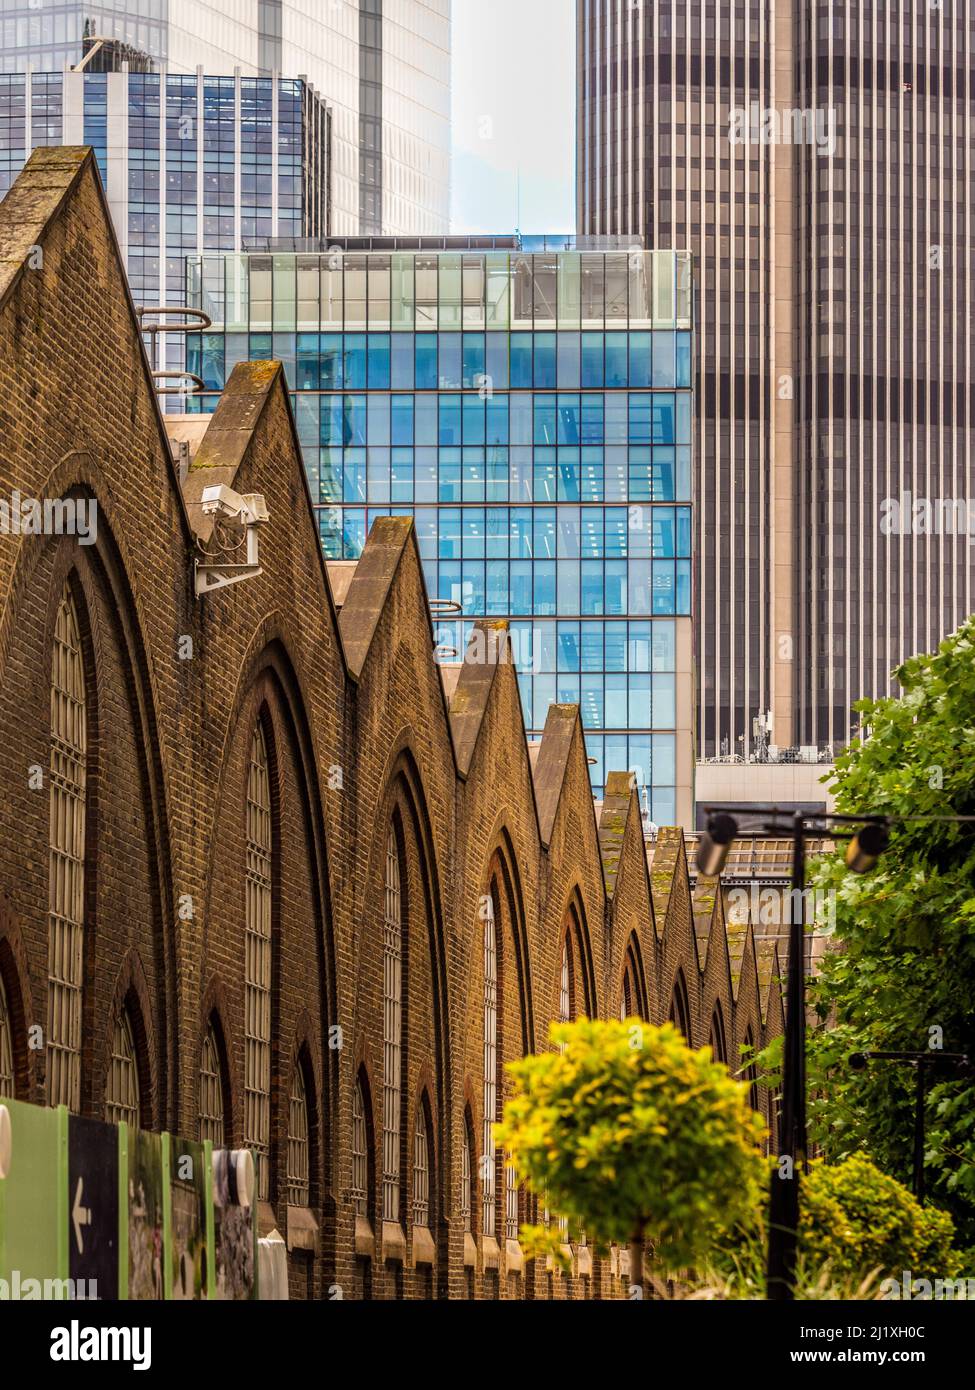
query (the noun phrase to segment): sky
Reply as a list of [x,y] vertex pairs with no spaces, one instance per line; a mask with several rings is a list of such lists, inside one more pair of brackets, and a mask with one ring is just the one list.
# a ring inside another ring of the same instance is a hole
[[572,232],[575,226],[574,160],[575,154],[575,0],[452,0],[453,45],[452,104],[453,147],[452,232]]

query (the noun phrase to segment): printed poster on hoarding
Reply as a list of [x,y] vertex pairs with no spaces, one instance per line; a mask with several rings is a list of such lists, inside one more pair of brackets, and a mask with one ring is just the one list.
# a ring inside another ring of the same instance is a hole
[[[246,1300],[252,1298],[255,1275],[254,1241],[254,1211],[251,1201],[251,1192],[240,1190],[251,1185],[239,1182],[238,1171],[249,1165],[252,1173],[252,1166],[248,1151],[213,1150],[213,1188],[217,1298],[229,1301]],[[240,1203],[243,1196],[246,1206]]]
[[128,1298],[135,1300],[159,1300],[164,1296],[163,1262],[163,1192],[161,1135],[128,1129]]
[[207,1273],[205,1184],[204,1148],[202,1144],[173,1137],[170,1141],[170,1187],[172,1222],[172,1299],[177,1300],[200,1300],[205,1296]]

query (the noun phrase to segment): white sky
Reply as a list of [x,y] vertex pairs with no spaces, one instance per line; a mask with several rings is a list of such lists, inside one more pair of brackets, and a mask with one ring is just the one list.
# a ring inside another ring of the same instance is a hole
[[453,96],[452,231],[457,232],[570,232],[575,229],[575,0],[452,0]]

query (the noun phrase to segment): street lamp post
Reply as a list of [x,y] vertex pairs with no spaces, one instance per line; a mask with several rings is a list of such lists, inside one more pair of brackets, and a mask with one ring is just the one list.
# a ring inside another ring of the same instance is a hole
[[890,1061],[913,1066],[915,1070],[915,1121],[912,1172],[912,1190],[918,1201],[923,1201],[924,1194],[925,1100],[928,1068],[940,1065],[951,1065],[961,1072],[971,1071],[971,1064],[967,1054],[936,1051],[871,1050],[852,1054],[849,1059],[850,1068],[862,1071],[871,1061],[878,1060]]
[[[753,828],[772,834],[781,833],[785,816],[791,818],[793,846],[792,893],[789,926],[781,1101],[779,1123],[779,1163],[771,1178],[769,1235],[767,1258],[767,1296],[770,1301],[792,1300],[794,1293],[799,1207],[799,1170],[807,1167],[805,1092],[805,838],[810,832],[835,839],[849,838],[845,861],[851,871],[860,874],[870,871],[888,846],[890,825],[917,821],[975,823],[975,816],[901,816],[787,812],[775,807],[752,807],[751,816],[759,818]],[[696,860],[700,874],[719,876],[738,831],[737,820],[728,808],[707,807],[708,827],[699,842]],[[919,1067],[919,1106],[921,1114],[920,1163],[923,1169],[923,1068]],[[915,1163],[918,1143],[916,1119]]]

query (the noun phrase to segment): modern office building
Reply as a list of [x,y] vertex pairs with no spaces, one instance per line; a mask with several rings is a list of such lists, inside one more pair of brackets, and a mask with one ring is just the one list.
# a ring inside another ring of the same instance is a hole
[[[6,192],[34,148],[46,145],[93,145],[137,305],[182,305],[185,294],[185,256],[189,253],[238,250],[255,238],[271,235],[324,236],[329,228],[330,113],[306,82],[297,79],[120,72],[96,73],[85,71],[0,74],[0,197]],[[183,341],[174,335],[161,336],[158,363],[174,371],[183,366]]]
[[67,66],[117,67],[126,59],[131,71],[148,63],[154,70],[192,77],[199,71],[232,77],[237,67],[244,78],[278,75],[303,79],[327,102],[333,119],[332,231],[346,233],[446,233],[449,214],[450,0],[54,0],[39,7],[33,0],[0,0],[0,72],[61,71]]
[[707,0],[689,5],[657,0],[634,6],[578,0],[578,224],[581,234],[636,234],[650,246],[690,248],[697,278],[696,537],[700,748],[704,757],[767,754],[769,748],[805,745],[813,758],[850,737],[853,700],[889,693],[892,668],[914,652],[932,648],[974,608],[972,539],[958,518],[972,513],[972,130],[974,7],[968,0],[949,6],[799,4],[774,7],[763,0]]
[[284,361],[325,554],[333,560],[357,560],[374,519],[389,514],[414,516],[430,596],[461,611],[438,617],[443,656],[461,651],[476,616],[508,616],[529,737],[541,734],[550,703],[580,703],[599,795],[606,771],[634,768],[656,823],[691,823],[693,690],[691,640],[692,312],[690,259],[682,253],[584,249],[570,240],[506,237],[359,243],[313,253],[190,258],[187,302],[212,316],[212,331],[190,337],[187,362],[209,389],[189,402],[191,410],[211,410],[235,362],[268,357]]

